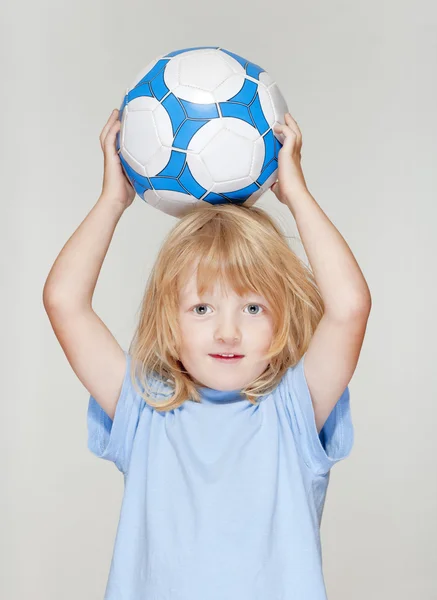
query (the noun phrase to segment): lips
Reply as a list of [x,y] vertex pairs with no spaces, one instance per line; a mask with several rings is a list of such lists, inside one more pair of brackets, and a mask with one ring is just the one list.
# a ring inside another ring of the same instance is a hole
[[241,358],[245,355],[233,354],[235,355],[230,357],[226,356],[222,356],[221,354],[208,354],[211,356],[217,358]]

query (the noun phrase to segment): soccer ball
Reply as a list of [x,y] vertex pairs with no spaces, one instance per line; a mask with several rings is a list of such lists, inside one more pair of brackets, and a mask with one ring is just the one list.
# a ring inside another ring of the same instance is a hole
[[121,126],[116,138],[116,146],[124,172],[139,196],[149,204],[169,215],[182,217],[198,202],[243,204],[250,207],[277,179],[278,153],[284,142],[284,136],[273,131],[274,126],[279,123],[284,124],[287,105],[275,82],[261,67],[231,52],[219,47],[198,47],[175,51],[155,59],[140,72],[125,93],[119,112]]

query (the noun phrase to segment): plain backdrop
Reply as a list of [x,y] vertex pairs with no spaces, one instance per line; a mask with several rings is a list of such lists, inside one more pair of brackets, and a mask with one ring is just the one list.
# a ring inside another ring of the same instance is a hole
[[[98,600],[104,595],[123,492],[123,477],[112,463],[97,459],[87,448],[86,414],[89,394],[72,371],[53,332],[42,304],[43,285],[57,254],[96,202],[102,188],[103,160],[98,137],[112,109],[119,107],[126,86],[151,59],[173,50],[202,45],[219,45],[259,64],[275,78],[303,134],[302,163],[309,190],[349,244],[362,269],[371,290],[373,306],[359,363],[350,385],[355,444],[350,457],[333,468],[321,528],[325,579],[329,600],[435,600],[437,592],[436,346],[436,281],[437,24],[435,3],[417,0],[279,2],[114,2],[110,1],[34,2],[3,3],[0,20],[1,106],[1,343],[2,388],[0,441],[2,458],[0,596],[9,600]],[[132,337],[146,281],[165,233],[177,222],[137,198],[119,222],[94,294],[94,309],[126,350]],[[297,253],[304,255],[291,212],[268,191],[258,203],[280,221]]]

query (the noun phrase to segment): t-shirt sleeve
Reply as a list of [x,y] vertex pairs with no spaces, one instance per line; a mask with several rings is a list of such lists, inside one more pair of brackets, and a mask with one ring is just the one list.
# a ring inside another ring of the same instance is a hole
[[319,434],[317,432],[314,410],[308,385],[305,376],[304,369],[305,353],[297,364],[287,370],[281,382],[284,401],[291,427],[298,439],[298,446],[303,459],[311,471],[318,475],[323,475],[329,472],[333,465],[349,456],[353,446],[354,438],[354,431],[351,416],[349,387],[345,389],[337,401]]
[[137,392],[132,385],[130,376],[131,356],[124,350],[126,358],[126,367],[122,386],[113,421],[100,406],[91,394],[89,400],[87,416],[88,436],[88,449],[98,457],[114,462],[117,467],[122,473],[126,474],[141,413],[145,405],[144,399]]

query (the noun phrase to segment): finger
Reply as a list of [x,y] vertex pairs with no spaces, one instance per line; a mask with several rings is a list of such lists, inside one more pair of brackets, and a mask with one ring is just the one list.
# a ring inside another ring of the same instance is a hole
[[289,126],[290,125],[278,123],[279,124],[275,125],[274,130],[284,134],[285,135],[292,135],[297,136],[296,131]]
[[292,116],[290,113],[286,113],[285,116],[285,121],[288,126],[295,131],[296,134],[299,140],[302,138],[302,134],[297,122]]
[[280,134],[282,133],[285,138],[283,146],[287,150],[291,151],[296,143],[297,136],[296,132],[287,125],[279,124],[274,127],[274,131]]
[[279,184],[277,180],[270,188],[270,189],[275,196],[279,199],[280,195]]
[[111,127],[106,136],[104,143],[104,151],[105,155],[111,155],[116,154],[116,144],[115,142],[117,133],[120,129],[121,123],[117,120]]
[[113,125],[118,119],[118,110],[114,109],[111,114],[109,118],[102,131],[100,138],[101,144],[103,149],[105,142],[105,140],[109,131]]
[[107,135],[109,131],[116,119],[118,120],[118,110],[114,109],[111,114],[101,133],[99,137],[101,144],[103,150],[105,140]]

